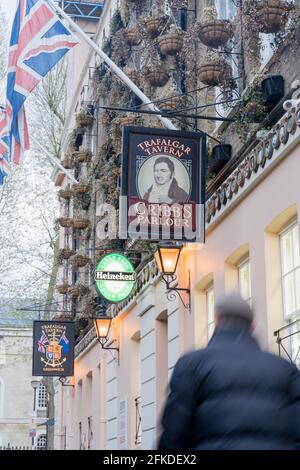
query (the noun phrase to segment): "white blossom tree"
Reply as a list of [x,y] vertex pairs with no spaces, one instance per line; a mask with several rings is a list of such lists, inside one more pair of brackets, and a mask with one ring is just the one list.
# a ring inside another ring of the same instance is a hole
[[[54,252],[57,236],[54,225],[54,221],[58,214],[58,200],[55,187],[51,177],[53,166],[41,150],[31,145],[31,149],[22,164],[13,168],[11,177],[6,177],[4,185],[0,186],[0,261],[1,289],[0,297],[8,302],[20,297],[46,301],[48,287],[53,275]],[[32,134],[52,156],[58,157],[60,149],[60,140],[65,118],[66,86],[66,64],[63,60],[44,78],[26,101],[27,116],[29,124],[29,138]],[[0,102],[4,104],[5,100],[7,49],[7,42],[0,42]],[[8,39],[5,29],[5,18],[0,6],[0,37]]]

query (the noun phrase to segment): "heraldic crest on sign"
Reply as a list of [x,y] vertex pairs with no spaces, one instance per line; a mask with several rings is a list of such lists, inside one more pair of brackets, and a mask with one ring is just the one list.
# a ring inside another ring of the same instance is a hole
[[72,349],[74,340],[73,328],[69,329],[72,325],[68,322],[63,323],[53,321],[55,322],[37,322],[35,334],[34,351],[34,367],[40,370],[40,375],[63,375],[66,371],[66,367],[70,361],[70,356],[74,357]]

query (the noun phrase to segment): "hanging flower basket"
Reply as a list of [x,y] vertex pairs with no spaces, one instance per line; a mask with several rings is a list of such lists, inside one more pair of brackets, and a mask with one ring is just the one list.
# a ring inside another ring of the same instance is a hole
[[127,45],[132,46],[138,46],[141,42],[141,35],[139,30],[135,25],[134,27],[130,27],[126,29],[123,30],[123,33],[124,39]]
[[217,19],[213,19],[213,20],[202,22],[199,27],[199,37],[201,42],[207,46],[214,48],[217,48],[226,44],[232,36],[233,32],[231,24],[228,20]]
[[58,193],[60,197],[60,198],[68,200],[72,198],[73,193],[71,189],[61,189],[61,191],[60,189]]
[[75,152],[74,151],[74,156],[77,161],[78,162],[80,163],[90,161],[91,157],[91,154],[88,152],[84,150],[80,150]]
[[77,253],[70,258],[70,262],[72,265],[73,269],[75,269],[78,267],[83,267],[87,265],[89,261],[89,258],[86,256]]
[[168,81],[170,77],[169,78],[169,74],[165,71],[161,69],[156,69],[154,70],[149,70],[145,75],[146,80],[148,81],[151,86],[157,87],[161,87],[165,85]]
[[70,156],[66,156],[61,162],[63,167],[66,169],[72,169],[73,167],[73,162],[71,157]]
[[178,98],[169,98],[171,99],[161,101],[158,106],[161,111],[172,111],[178,109],[180,106],[180,99]]
[[58,312],[55,316],[55,320],[58,321],[64,321],[73,320],[72,314],[68,312]]
[[134,82],[138,87],[140,83],[140,76],[138,72],[134,69],[130,68],[128,68],[124,70],[124,71],[130,80]]
[[69,248],[64,248],[59,250],[58,257],[62,259],[69,259],[74,253],[74,251]]
[[232,75],[232,71],[230,65],[225,61],[221,59],[207,63],[202,64],[198,69],[198,76],[200,81],[206,85],[211,86],[219,86],[224,83],[226,80],[230,79]]
[[90,223],[88,219],[84,218],[76,218],[78,219],[73,219],[73,228],[76,229],[84,229],[88,227]]
[[255,5],[256,14],[255,17],[259,32],[268,34],[272,33],[276,33],[283,30],[287,22],[290,10],[290,6],[285,1],[281,0],[266,0],[264,1],[257,1]]
[[114,121],[117,126],[120,127],[133,125],[136,123],[136,119],[133,114],[131,115],[129,114],[125,116],[120,118],[116,118]]
[[58,224],[62,227],[67,228],[68,228],[72,227],[73,221],[71,218],[65,217],[61,217],[57,219]]
[[77,194],[83,194],[88,192],[88,186],[87,184],[79,183],[74,183],[72,186],[73,192]]
[[175,28],[171,28],[170,32],[166,34],[158,39],[160,50],[163,54],[168,55],[176,55],[182,49],[183,43],[183,33],[177,29]]
[[83,127],[83,128],[92,126],[94,119],[94,118],[91,114],[85,113],[79,113],[76,117],[76,122],[78,126]]
[[88,287],[84,286],[80,284],[76,284],[68,288],[68,293],[72,298],[76,298],[80,296],[86,295],[89,291]]
[[68,293],[68,290],[70,286],[69,285],[67,281],[65,281],[61,284],[56,286],[56,290],[61,294],[64,295]]
[[142,24],[147,33],[153,38],[157,37],[161,31],[165,16],[161,15],[156,15],[152,16],[145,16],[141,21]]
[[171,84],[164,92],[160,97],[160,101],[158,101],[158,106],[160,110],[165,111],[172,111],[178,109],[183,106],[182,105],[183,101],[183,97],[179,96],[179,92],[176,85],[175,84]]

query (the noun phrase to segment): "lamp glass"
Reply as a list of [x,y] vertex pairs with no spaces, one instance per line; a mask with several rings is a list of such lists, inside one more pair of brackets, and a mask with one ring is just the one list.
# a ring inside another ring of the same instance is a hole
[[174,274],[176,270],[181,250],[181,246],[160,246],[155,254],[155,258],[157,262],[160,272],[166,274]]
[[107,317],[102,318],[100,317],[94,319],[94,324],[97,336],[100,339],[106,339],[108,335],[110,327],[111,322],[111,318]]
[[38,387],[40,383],[40,381],[36,380],[32,380],[31,383],[32,388],[34,389],[38,388]]

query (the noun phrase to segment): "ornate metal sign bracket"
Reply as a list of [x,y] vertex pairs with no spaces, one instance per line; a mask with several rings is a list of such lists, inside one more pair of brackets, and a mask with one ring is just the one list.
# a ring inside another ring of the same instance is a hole
[[[181,288],[177,287],[178,285],[178,278],[176,274],[162,274],[162,278],[166,285],[167,291],[167,297],[169,301],[174,301],[176,298],[176,294],[177,294],[181,301],[184,307],[191,313],[191,300],[190,277],[190,272],[189,270],[188,279],[188,287],[186,288]],[[182,292],[185,292],[188,296],[188,302],[185,302],[182,295]]]

